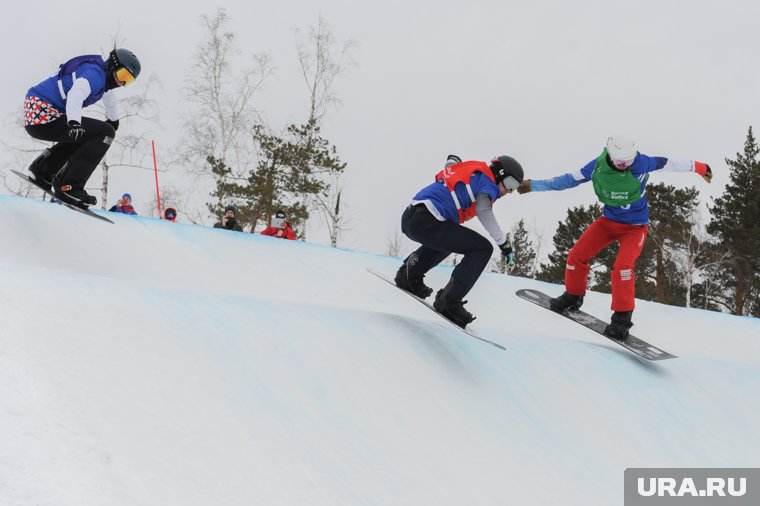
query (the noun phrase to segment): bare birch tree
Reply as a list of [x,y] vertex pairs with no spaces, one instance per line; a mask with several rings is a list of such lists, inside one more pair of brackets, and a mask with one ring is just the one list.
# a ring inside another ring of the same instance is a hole
[[185,90],[185,98],[191,106],[190,113],[183,118],[184,133],[181,148],[184,160],[193,164],[191,171],[197,175],[211,176],[211,168],[207,160],[212,157],[234,168],[236,175],[243,174],[253,151],[250,133],[253,125],[260,121],[260,113],[253,107],[252,100],[273,70],[268,56],[262,53],[253,55],[251,66],[238,73],[238,65],[233,66],[234,55],[240,52],[236,49],[234,33],[226,29],[230,19],[224,8],[220,8],[211,16],[201,16],[206,35],[198,46],[187,73],[189,81]]
[[392,256],[399,256],[401,253],[404,241],[404,237],[398,228],[395,228],[393,233],[389,234],[387,238],[385,255]]
[[[340,102],[334,86],[336,78],[354,64],[351,54],[357,44],[351,40],[339,45],[329,26],[320,14],[316,26],[309,27],[305,36],[299,29],[295,30],[296,47],[301,74],[308,91],[309,101],[309,114],[307,124],[312,122],[319,127],[323,117],[330,106],[337,106]],[[303,196],[309,207],[320,211],[327,225],[332,246],[337,247],[339,234],[347,229],[346,210],[345,201],[339,206],[344,189],[341,183],[342,173],[326,173],[332,180],[326,182],[327,192],[321,195]]]

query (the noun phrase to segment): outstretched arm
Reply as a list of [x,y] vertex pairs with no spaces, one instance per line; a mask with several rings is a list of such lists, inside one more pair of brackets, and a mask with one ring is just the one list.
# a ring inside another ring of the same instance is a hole
[[664,158],[656,157],[653,159],[659,161],[658,165],[662,164],[662,170],[673,172],[695,172],[701,176],[706,182],[710,183],[713,175],[710,166],[707,164],[702,162],[684,159]]
[[597,160],[592,160],[579,170],[548,179],[540,180],[536,180],[526,179],[518,189],[518,193],[522,194],[534,191],[559,191],[575,187],[590,180]]

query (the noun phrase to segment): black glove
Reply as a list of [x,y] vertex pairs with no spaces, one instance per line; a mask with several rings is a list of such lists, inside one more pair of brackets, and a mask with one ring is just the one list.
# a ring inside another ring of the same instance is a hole
[[75,120],[69,120],[67,124],[68,126],[68,134],[71,139],[75,142],[79,140],[85,134],[85,130],[81,123]]
[[506,258],[507,262],[510,266],[514,264],[514,254],[511,241],[507,237],[507,240],[503,244],[499,245],[501,252],[502,256]]
[[114,120],[106,119],[106,123],[107,123],[113,127],[115,131],[118,130],[119,126],[119,120]]
[[237,221],[236,218],[232,217],[233,218],[228,218],[226,224],[226,228],[230,229],[234,229],[237,225]]

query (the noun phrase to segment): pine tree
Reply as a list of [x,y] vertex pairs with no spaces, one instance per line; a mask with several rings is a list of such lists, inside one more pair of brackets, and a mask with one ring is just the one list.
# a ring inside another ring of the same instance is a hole
[[650,220],[647,242],[637,264],[637,296],[644,299],[681,306],[685,306],[685,287],[677,265],[682,253],[694,240],[693,219],[698,207],[698,190],[694,187],[680,189],[660,183],[647,187],[647,195],[650,205]]
[[[595,219],[601,215],[601,207],[596,203],[587,207],[581,206],[569,209],[565,221],[559,223],[553,239],[555,251],[549,254],[549,263],[541,265],[536,277],[540,280],[558,283],[564,283],[566,262],[569,251],[581,235]],[[609,251],[603,251],[592,260],[591,266],[592,270],[604,265],[610,255]]]
[[760,266],[760,189],[760,162],[758,158],[759,148],[750,126],[742,153],[737,153],[735,160],[725,159],[730,169],[730,181],[726,187],[722,196],[714,200],[714,204],[711,208],[712,219],[707,228],[708,232],[718,238],[720,246],[730,253],[730,259],[726,266],[728,278],[724,283],[728,290],[721,303],[734,314],[743,315],[758,309]]
[[530,239],[529,234],[525,227],[524,221],[522,218],[512,229],[510,235],[514,253],[514,264],[506,270],[511,275],[525,277],[533,277],[535,273],[535,267],[536,251],[532,241]]
[[252,232],[259,220],[263,220],[271,225],[271,216],[278,210],[284,210],[294,227],[304,223],[309,217],[309,209],[304,203],[308,196],[324,195],[328,189],[324,176],[342,172],[346,164],[339,159],[335,147],[322,137],[314,119],[303,125],[290,125],[282,136],[269,133],[261,124],[254,127],[254,138],[259,148],[259,159],[246,180],[230,178],[231,170],[223,162],[208,158],[218,182],[214,195],[217,199],[216,205],[208,205],[211,212],[220,213],[226,202],[235,201],[238,205],[238,212],[240,223],[249,223]]

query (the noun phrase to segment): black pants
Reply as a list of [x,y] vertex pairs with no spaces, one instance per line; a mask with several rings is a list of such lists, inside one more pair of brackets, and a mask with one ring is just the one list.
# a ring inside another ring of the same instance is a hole
[[473,230],[449,221],[439,221],[430,213],[424,205],[408,206],[402,215],[401,230],[407,237],[422,244],[413,254],[417,254],[417,263],[407,266],[411,275],[423,275],[441,262],[452,253],[463,254],[463,258],[455,268],[452,274],[453,285],[448,293],[449,297],[459,300],[469,292],[487,265],[493,253],[493,246],[489,240]]
[[81,123],[85,130],[84,135],[74,143],[68,135],[67,117],[64,115],[54,121],[40,125],[28,125],[24,128],[30,136],[36,139],[56,143],[50,149],[50,156],[46,159],[44,168],[47,176],[51,178],[63,168],[63,172],[59,175],[57,185],[71,185],[77,188],[83,188],[89,178],[108,150],[115,136],[115,129],[106,122],[83,116]]

